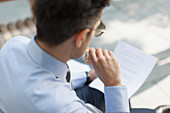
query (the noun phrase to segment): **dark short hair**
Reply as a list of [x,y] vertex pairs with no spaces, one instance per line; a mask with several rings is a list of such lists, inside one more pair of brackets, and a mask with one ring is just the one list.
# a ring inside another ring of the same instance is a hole
[[110,0],[35,0],[34,9],[36,18],[37,36],[38,40],[40,40],[52,46],[58,45],[58,44],[62,43],[67,40],[77,32],[82,30],[86,28],[92,28],[100,16],[102,9],[110,4]]

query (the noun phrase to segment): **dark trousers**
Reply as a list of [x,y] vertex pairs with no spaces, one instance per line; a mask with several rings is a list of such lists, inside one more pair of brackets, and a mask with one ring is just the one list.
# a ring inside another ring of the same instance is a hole
[[85,86],[81,88],[75,89],[77,96],[86,103],[89,103],[95,106],[102,111],[104,110],[105,106],[104,94],[101,92],[95,89],[91,88],[87,85],[85,85]]

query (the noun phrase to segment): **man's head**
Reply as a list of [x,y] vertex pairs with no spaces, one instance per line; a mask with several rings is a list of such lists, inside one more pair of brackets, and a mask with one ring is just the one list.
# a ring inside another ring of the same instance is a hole
[[90,29],[89,34],[90,36],[91,31],[94,27],[98,20],[100,19],[103,8],[110,4],[110,0],[35,0],[35,2],[34,9],[37,22],[37,39],[51,46],[56,46],[64,42],[70,38],[77,33],[83,31],[83,30],[88,28]]

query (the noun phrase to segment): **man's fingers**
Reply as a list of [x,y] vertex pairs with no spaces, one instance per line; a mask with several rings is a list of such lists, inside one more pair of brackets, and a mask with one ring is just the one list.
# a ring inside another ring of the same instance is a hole
[[114,55],[112,51],[110,51],[108,52],[111,57],[114,61],[118,61],[117,57]]
[[108,58],[109,57],[111,56],[108,54],[108,50],[105,49],[102,51],[104,56]]
[[90,48],[89,51],[90,58],[92,61],[93,62],[97,60],[96,53],[95,54],[95,49],[94,48]]
[[97,48],[96,50],[96,54],[97,58],[103,58],[103,53],[101,48]]
[[113,53],[112,51],[109,51],[105,49],[103,51],[101,48],[97,48],[96,51],[94,48],[90,48],[89,52],[90,58],[92,61],[93,62],[97,61],[97,60],[105,58],[104,59],[106,58],[107,59],[113,58],[111,59],[117,60],[117,59]]
[[113,53],[114,52],[110,51],[108,53],[112,58],[116,58]]

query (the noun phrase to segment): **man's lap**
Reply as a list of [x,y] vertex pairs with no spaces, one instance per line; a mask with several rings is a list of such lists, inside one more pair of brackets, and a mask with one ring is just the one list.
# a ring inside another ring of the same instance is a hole
[[86,103],[89,103],[95,106],[99,109],[103,111],[105,106],[104,94],[101,92],[95,89],[91,88],[87,85],[85,85],[85,86],[81,88],[75,89],[75,91],[78,97]]

